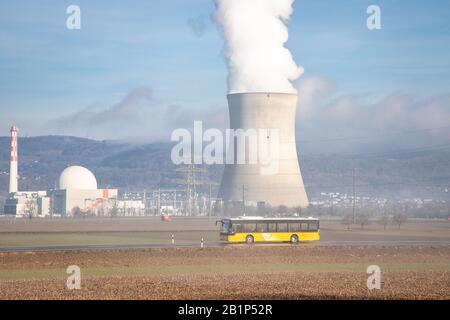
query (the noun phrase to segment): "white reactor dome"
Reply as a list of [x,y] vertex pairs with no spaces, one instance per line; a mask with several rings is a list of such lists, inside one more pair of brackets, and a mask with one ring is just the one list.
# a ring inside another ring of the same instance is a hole
[[90,190],[97,189],[97,182],[95,177],[93,173],[89,170],[81,166],[70,166],[63,170],[59,178],[59,189],[78,189]]

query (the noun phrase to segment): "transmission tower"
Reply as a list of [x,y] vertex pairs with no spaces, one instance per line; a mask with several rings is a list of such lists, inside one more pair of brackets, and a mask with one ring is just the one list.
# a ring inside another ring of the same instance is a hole
[[192,216],[197,214],[197,197],[198,199],[196,188],[196,178],[195,173],[207,172],[204,169],[196,168],[193,159],[193,155],[191,155],[191,160],[189,165],[185,168],[180,168],[175,171],[180,172],[186,173],[186,187],[185,210],[187,216]]

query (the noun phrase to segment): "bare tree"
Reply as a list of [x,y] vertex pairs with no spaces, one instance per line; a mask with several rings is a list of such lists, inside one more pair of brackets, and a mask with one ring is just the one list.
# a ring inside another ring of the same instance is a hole
[[364,226],[369,224],[370,222],[370,215],[368,214],[359,214],[356,218],[356,223],[360,225],[362,230],[363,228],[364,230]]
[[266,216],[273,217],[276,211],[276,209],[269,204],[265,204],[264,209],[264,213]]
[[219,200],[216,200],[213,205],[213,214],[216,216],[220,216],[221,218],[224,214],[224,210],[223,201]]
[[393,219],[394,223],[396,223],[398,227],[399,230],[401,226],[401,225],[407,221],[407,216],[405,214],[401,213],[398,213],[394,215]]
[[353,224],[353,219],[352,215],[345,215],[342,220],[341,223],[347,226],[347,230],[350,230],[351,228],[352,222]]
[[302,215],[302,207],[298,206],[292,208],[293,213],[297,214],[299,217]]
[[384,216],[381,216],[378,222],[382,225],[385,231],[387,227],[391,221],[391,220],[390,216],[386,215],[382,215]]
[[246,206],[245,212],[247,213],[245,214],[251,215],[255,215],[257,212],[257,208],[254,206]]
[[119,209],[118,208],[117,203],[118,202],[114,201],[113,205],[109,210],[109,214],[111,219],[115,217],[117,217]]
[[78,217],[82,216],[83,213],[80,207],[78,206],[76,206],[72,208],[71,213],[73,217]]
[[277,210],[280,215],[282,216],[286,214],[287,212],[288,214],[288,207],[284,205],[279,205],[278,208],[278,210]]
[[26,217],[30,219],[37,216],[38,211],[37,202],[33,200],[27,200],[24,205],[24,212]]

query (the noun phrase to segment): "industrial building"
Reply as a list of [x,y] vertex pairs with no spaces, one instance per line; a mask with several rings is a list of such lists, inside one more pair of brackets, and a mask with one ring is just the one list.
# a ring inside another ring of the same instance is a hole
[[106,215],[111,208],[116,207],[126,206],[126,204],[122,204],[117,199],[118,189],[99,189],[97,185],[97,181],[93,173],[84,167],[78,166],[70,166],[63,170],[59,178],[58,188],[45,191],[19,191],[18,181],[19,177],[18,172],[18,128],[13,125],[10,130],[11,135],[9,185],[9,195],[5,202],[4,211],[5,215],[13,215],[17,217],[35,217],[58,216],[72,216],[78,214],[86,213],[94,215]]
[[[276,171],[268,173],[264,172],[265,164],[260,162],[239,164],[235,163],[226,163],[219,192],[219,198],[223,199],[225,203],[241,202],[275,206],[284,205],[290,207],[308,207],[308,200],[300,170],[297,154],[295,135],[295,118],[297,98],[297,94],[279,93],[258,93],[236,93],[227,95],[229,109],[230,129],[237,130],[268,130],[267,141],[258,140],[256,148],[249,148],[249,142],[245,147],[246,155],[258,158],[259,154],[250,154],[265,147],[264,143],[276,143],[278,153],[273,160],[277,161]],[[274,129],[277,133],[277,140],[269,133]],[[228,151],[235,146],[229,146]]]
[[35,216],[44,217],[50,214],[50,199],[47,195],[47,191],[18,191],[18,181],[19,177],[18,172],[18,129],[14,124],[10,129],[10,159],[9,182],[9,195],[5,202],[4,213],[10,215],[14,215],[17,217],[31,217]]
[[46,191],[28,191],[26,192],[16,192],[10,193],[8,198],[6,199],[4,209],[4,213],[8,215],[14,215],[17,217],[45,217],[50,215],[50,197],[48,197]]
[[20,191],[10,193],[6,200],[4,210],[5,214],[20,217],[72,216],[83,213],[88,213],[94,215],[107,215],[108,211],[115,205],[120,208],[124,206],[121,202],[117,202],[117,189],[98,189],[95,176],[86,168],[79,166],[71,166],[63,170],[60,176],[58,188],[53,190],[45,191]]
[[89,212],[94,214],[98,211],[102,211],[108,209],[111,205],[111,200],[117,200],[117,189],[98,189],[96,179],[93,173],[84,167],[78,166],[70,166],[63,170],[59,178],[58,188],[52,192],[53,204],[54,202],[53,213],[59,214],[64,216],[68,216],[76,214],[80,212]]

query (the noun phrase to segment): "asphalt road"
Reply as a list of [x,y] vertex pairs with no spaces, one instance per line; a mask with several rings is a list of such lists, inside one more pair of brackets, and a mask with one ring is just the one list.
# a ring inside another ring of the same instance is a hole
[[[88,245],[53,246],[24,246],[0,247],[0,252],[13,252],[36,251],[51,251],[84,250],[107,249],[135,249],[158,248],[171,248],[175,247],[180,248],[184,247],[191,248],[200,247],[200,243],[196,244],[125,244]],[[438,241],[393,240],[385,241],[346,241],[339,240],[337,241],[319,241],[308,243],[301,243],[296,245],[323,246],[396,246],[400,245],[417,246],[442,245],[450,245],[450,241],[436,240]],[[206,242],[203,247],[205,247],[238,246],[247,244],[231,244],[223,242]],[[253,245],[263,246],[286,245],[292,245],[287,243],[259,243]]]

